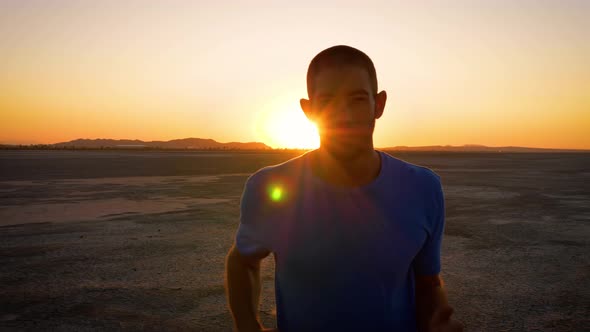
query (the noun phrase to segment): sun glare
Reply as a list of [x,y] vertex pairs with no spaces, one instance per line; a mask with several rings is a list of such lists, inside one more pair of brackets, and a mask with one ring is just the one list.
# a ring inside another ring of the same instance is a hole
[[308,120],[298,106],[292,106],[268,111],[261,114],[256,126],[256,134],[262,141],[274,148],[287,148],[314,149],[319,147],[319,136],[317,128],[313,123]]
[[283,192],[282,188],[278,186],[274,186],[270,191],[270,197],[272,201],[277,202],[281,201],[281,200],[283,196]]

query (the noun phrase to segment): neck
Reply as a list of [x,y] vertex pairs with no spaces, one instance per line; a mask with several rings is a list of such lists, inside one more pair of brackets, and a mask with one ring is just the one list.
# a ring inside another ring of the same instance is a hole
[[321,147],[313,152],[312,159],[312,169],[315,175],[320,177],[326,182],[342,186],[361,186],[369,183],[377,177],[380,171],[381,165],[381,158],[378,152],[372,147],[361,152],[352,158],[345,160],[335,159],[333,155]]

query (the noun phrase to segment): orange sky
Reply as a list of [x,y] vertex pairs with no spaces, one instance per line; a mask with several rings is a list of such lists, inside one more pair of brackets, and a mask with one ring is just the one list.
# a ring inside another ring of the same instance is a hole
[[405,1],[334,1],[318,7],[315,1],[298,1],[296,5],[274,1],[232,2],[217,1],[214,7],[191,1],[28,1],[6,0],[0,3],[0,143],[51,143],[79,138],[121,138],[157,140],[191,137],[212,138],[219,141],[262,141],[274,147],[307,147],[318,143],[313,129],[298,108],[298,99],[306,96],[305,75],[309,61],[320,50],[340,43],[360,48],[375,60],[380,87],[389,93],[385,115],[376,123],[375,146],[471,144],[590,149],[590,6],[589,1],[440,1],[416,4]]

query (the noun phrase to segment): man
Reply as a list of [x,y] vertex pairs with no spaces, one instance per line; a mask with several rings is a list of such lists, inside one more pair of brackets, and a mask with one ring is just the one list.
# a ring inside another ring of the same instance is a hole
[[452,310],[447,301],[440,276],[440,252],[444,223],[444,200],[439,177],[431,170],[402,161],[382,152],[374,150],[372,137],[376,120],[382,116],[387,96],[385,91],[378,92],[376,72],[371,59],[361,51],[347,46],[335,46],[320,52],[310,63],[307,75],[308,100],[303,99],[299,102],[307,117],[318,125],[321,144],[320,148],[279,165],[261,169],[248,179],[242,196],[240,221],[235,243],[228,255],[226,265],[226,282],[229,304],[238,331],[264,331],[257,317],[260,291],[260,261],[270,253],[274,254],[277,325],[279,331],[462,331],[461,324],[451,318]]

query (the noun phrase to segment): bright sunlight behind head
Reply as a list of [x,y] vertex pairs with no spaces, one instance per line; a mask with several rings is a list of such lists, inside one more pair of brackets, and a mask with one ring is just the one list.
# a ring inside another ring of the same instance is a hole
[[308,120],[297,103],[291,104],[276,105],[276,108],[272,107],[259,114],[256,123],[255,131],[258,138],[268,145],[274,148],[285,148],[314,149],[319,147],[319,136],[317,128],[313,123]]

